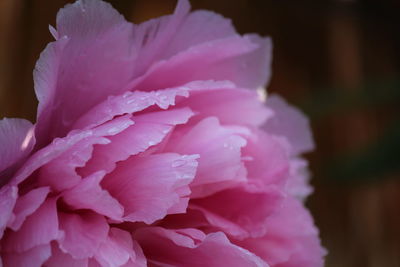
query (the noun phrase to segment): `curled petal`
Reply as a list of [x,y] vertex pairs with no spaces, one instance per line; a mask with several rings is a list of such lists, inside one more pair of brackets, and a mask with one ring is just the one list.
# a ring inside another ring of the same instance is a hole
[[150,224],[156,220],[161,219],[172,209],[177,206],[180,207],[180,212],[184,211],[187,204],[182,205],[182,201],[187,202],[190,192],[188,185],[193,179],[195,175],[197,166],[197,155],[185,156],[172,153],[150,155],[143,157],[137,156],[120,163],[115,170],[103,179],[102,186],[110,192],[112,196],[118,200],[125,207],[125,220],[134,222],[141,221]]
[[248,266],[267,267],[268,265],[262,260],[250,252],[231,243],[222,232],[219,232],[206,235],[201,231],[194,229],[185,229],[169,230],[158,227],[149,227],[140,229],[134,234],[135,239],[140,243],[149,262],[156,265],[167,266],[195,266],[193,267],[208,266],[212,267],[227,266],[237,267]]

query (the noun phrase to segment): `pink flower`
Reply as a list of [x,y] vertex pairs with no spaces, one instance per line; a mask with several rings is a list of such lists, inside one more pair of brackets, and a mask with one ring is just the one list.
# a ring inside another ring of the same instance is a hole
[[254,90],[265,85],[269,77],[271,41],[256,35],[238,35],[228,19],[207,11],[189,12],[190,6],[186,0],[179,1],[174,14],[136,25],[127,22],[109,4],[96,0],[82,0],[63,8],[57,16],[57,29],[49,29],[56,40],[48,45],[40,57],[34,73],[35,89],[39,102],[37,121],[35,125],[21,119],[3,119],[0,123],[0,211],[1,259],[3,266],[260,266],[322,266],[324,253],[311,217],[301,202],[310,192],[306,173],[307,163],[299,155],[313,148],[307,120],[296,110],[274,95],[268,98],[265,104]]

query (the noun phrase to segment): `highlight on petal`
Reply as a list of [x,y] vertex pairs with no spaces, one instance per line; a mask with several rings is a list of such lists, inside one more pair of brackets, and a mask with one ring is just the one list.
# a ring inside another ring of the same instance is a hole
[[5,118],[0,121],[0,156],[1,154],[0,163],[0,186],[5,185],[11,177],[17,166],[22,160],[28,156],[32,149],[35,143],[34,133],[33,130],[34,130],[33,126],[29,121],[22,119],[11,119]]
[[227,266],[237,267],[248,266],[266,267],[269,265],[255,255],[248,251],[231,243],[222,232],[212,233],[207,235],[200,231],[195,229],[182,229],[170,230],[158,227],[149,227],[137,230],[133,237],[138,241],[150,263],[161,266],[195,266],[193,267],[208,266],[212,267]]
[[[187,202],[190,192],[188,185],[193,179],[195,175],[197,166],[197,155],[181,155],[173,153],[165,153],[159,154],[149,155],[145,157],[133,157],[117,165],[117,168],[103,179],[102,184],[103,188],[107,189],[113,197],[117,199],[125,208],[125,220],[134,222],[141,221],[150,224],[157,220],[166,216],[170,210],[177,206],[182,208],[182,201]],[[184,212],[186,204],[183,208],[180,212]]]
[[178,107],[184,106],[188,106],[197,113],[196,119],[200,120],[211,116],[216,116],[222,124],[231,125],[229,124],[259,126],[263,125],[267,119],[271,117],[273,113],[263,103],[259,101],[257,92],[246,89],[235,88],[232,83],[217,81],[198,81],[196,82],[192,82],[186,85],[189,89],[190,94],[188,98],[182,99],[177,104]]

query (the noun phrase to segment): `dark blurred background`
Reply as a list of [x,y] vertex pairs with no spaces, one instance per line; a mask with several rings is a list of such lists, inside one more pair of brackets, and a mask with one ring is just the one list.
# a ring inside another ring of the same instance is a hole
[[[254,32],[272,37],[274,41],[273,77],[268,89],[268,93],[278,93],[303,110],[311,119],[317,147],[316,151],[309,154],[315,192],[307,202],[320,229],[323,244],[329,251],[326,261],[326,267],[400,267],[400,261],[400,100],[400,1],[382,0],[312,1],[300,0],[191,0],[193,9],[210,9],[231,18],[240,33]],[[0,117],[22,117],[34,121],[37,103],[33,92],[32,70],[41,51],[51,39],[47,24],[55,25],[56,11],[71,0],[0,0]],[[176,0],[109,0],[127,19],[137,23],[147,19],[173,12]]]

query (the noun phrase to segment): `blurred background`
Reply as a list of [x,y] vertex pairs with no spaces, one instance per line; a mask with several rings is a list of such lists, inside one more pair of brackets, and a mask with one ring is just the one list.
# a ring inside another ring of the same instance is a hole
[[[326,261],[326,267],[400,267],[400,49],[400,0],[311,1],[301,0],[191,0],[193,9],[210,9],[231,18],[240,33],[254,32],[272,37],[274,42],[273,78],[268,88],[268,93],[278,93],[300,108],[311,118],[317,150],[307,156],[310,160],[315,192],[307,202],[320,229],[323,244],[329,251]],[[22,117],[34,121],[37,103],[33,92],[32,70],[40,53],[51,39],[48,29],[49,24],[55,25],[56,11],[70,1],[62,0],[0,0],[0,117]],[[175,0],[109,0],[127,19],[136,23],[172,12],[175,5]]]

